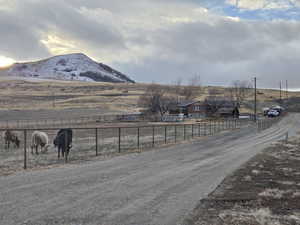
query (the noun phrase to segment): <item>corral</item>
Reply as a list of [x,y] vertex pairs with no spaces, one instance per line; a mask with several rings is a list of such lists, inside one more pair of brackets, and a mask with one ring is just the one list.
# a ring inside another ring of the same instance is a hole
[[[226,130],[238,128],[242,126],[246,126],[249,122],[248,120],[222,120],[200,123],[170,124],[137,126],[125,127],[99,127],[79,127],[81,126],[72,127],[73,133],[73,142],[71,151],[68,159],[57,159],[57,151],[53,145],[53,140],[59,128],[39,128],[17,129],[11,130],[17,133],[21,143],[19,149],[15,148],[5,149],[3,136],[1,139],[1,151],[0,155],[1,165],[1,172],[8,173],[25,168],[33,168],[42,166],[46,166],[81,160],[88,160],[95,156],[99,156],[123,153],[133,151],[139,151],[142,149],[147,149],[162,145],[176,143],[198,137],[210,135]],[[37,130],[47,133],[48,134],[51,146],[48,151],[37,155],[31,153],[30,148],[31,134]],[[2,133],[6,130],[3,128]]]
[[[9,174],[23,168],[35,168],[63,164],[66,162],[74,162],[84,160],[90,160],[96,156],[106,156],[114,154],[121,154],[131,152],[135,152],[163,145],[176,143],[195,138],[206,136],[210,136],[223,131],[235,129],[247,126],[252,123],[250,120],[226,119],[228,120],[220,120],[197,123],[177,123],[152,125],[110,126],[104,127],[99,125],[97,126],[91,124],[84,124],[84,126],[77,124],[67,124],[73,129],[73,139],[72,148],[68,159],[57,159],[57,151],[53,145],[53,140],[58,131],[62,127],[48,128],[42,128],[37,125],[33,128],[19,128],[9,129],[17,133],[21,143],[19,148],[15,148],[5,149],[4,140],[2,135],[0,144],[1,148],[0,153],[0,166],[2,174]],[[36,130],[44,132],[48,134],[51,145],[48,151],[37,155],[31,153],[30,149],[31,135]],[[271,122],[266,122],[258,127],[267,126]],[[1,132],[2,133],[7,129],[2,129]]]

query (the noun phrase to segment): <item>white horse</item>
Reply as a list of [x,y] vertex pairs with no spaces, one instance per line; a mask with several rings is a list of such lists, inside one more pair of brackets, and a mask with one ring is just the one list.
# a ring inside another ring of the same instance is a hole
[[47,134],[43,132],[39,131],[35,131],[32,133],[31,150],[32,155],[34,147],[37,155],[38,153],[38,149],[39,145],[41,147],[41,151],[47,152],[49,147],[50,147],[49,143],[49,139]]

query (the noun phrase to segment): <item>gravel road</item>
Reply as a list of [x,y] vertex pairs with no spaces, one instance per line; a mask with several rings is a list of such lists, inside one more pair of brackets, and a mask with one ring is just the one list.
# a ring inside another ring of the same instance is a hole
[[102,161],[78,165],[68,165],[64,167],[38,171],[22,172],[6,177],[0,177],[0,225],[8,225],[89,225],[169,225],[180,224],[186,214],[193,210],[199,200],[215,189],[225,176],[231,173],[246,161],[276,140],[283,138],[284,135],[288,130],[291,136],[300,130],[300,114],[290,114],[279,123],[264,131],[259,132],[253,127],[222,133],[216,136],[200,139],[192,143],[179,145],[146,152],[122,156]]

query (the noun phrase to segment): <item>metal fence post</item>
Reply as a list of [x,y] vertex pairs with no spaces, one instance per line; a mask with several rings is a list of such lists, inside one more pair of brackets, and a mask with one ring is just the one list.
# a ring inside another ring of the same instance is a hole
[[217,123],[218,122],[214,121],[214,134],[217,133]]
[[140,146],[140,127],[138,127],[137,130],[137,147],[139,150]]
[[184,140],[186,140],[186,125],[184,123]]
[[24,130],[24,169],[27,169],[27,130]]
[[202,136],[201,135],[201,123],[199,123],[198,126],[198,137]]
[[167,142],[167,126],[165,126],[165,145]]
[[120,154],[121,150],[121,127],[119,127],[118,130],[118,151]]
[[155,145],[155,126],[153,126],[152,129],[152,147],[156,146]]
[[96,127],[95,131],[95,135],[96,147],[96,156],[98,156],[98,130]]
[[66,131],[65,133],[65,154],[64,152],[65,156],[65,163],[69,162],[68,161],[68,153],[67,155],[68,151],[68,148],[67,143],[68,135]]
[[174,129],[175,127],[175,144],[177,141],[177,125],[175,125]]
[[194,124],[192,124],[192,138],[194,138]]

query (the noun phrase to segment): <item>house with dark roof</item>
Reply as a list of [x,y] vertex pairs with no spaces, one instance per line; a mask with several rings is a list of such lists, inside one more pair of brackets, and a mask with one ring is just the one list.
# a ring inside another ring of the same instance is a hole
[[170,107],[169,112],[169,114],[183,114],[187,117],[192,117],[199,118],[212,116],[227,117],[239,117],[239,108],[236,104],[235,102],[228,98],[216,96],[210,96],[205,99],[205,101],[197,101],[187,100],[181,101],[174,105]]
[[184,101],[179,102],[170,108],[169,114],[183,114],[188,117],[204,117],[206,113],[206,108],[203,102],[201,101],[184,100]]

